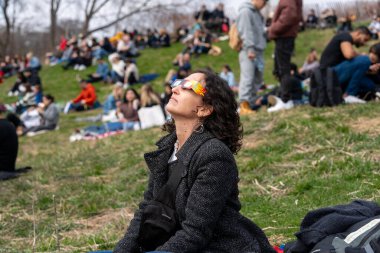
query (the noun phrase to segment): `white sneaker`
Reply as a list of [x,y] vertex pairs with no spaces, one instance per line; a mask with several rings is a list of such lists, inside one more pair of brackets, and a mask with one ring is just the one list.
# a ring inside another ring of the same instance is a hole
[[275,97],[277,101],[276,102],[275,106],[271,107],[266,111],[270,112],[268,113],[275,112],[283,110],[288,110],[294,107],[294,104],[292,100],[289,100],[289,101],[285,103],[279,98]]
[[77,64],[76,64],[73,69],[76,70],[78,70],[79,69],[79,65]]
[[14,95],[12,91],[9,91],[8,93],[8,97],[10,97],[14,96]]
[[376,98],[376,100],[380,100],[380,92],[376,92],[375,94]]
[[84,65],[80,65],[78,68],[79,71],[82,71],[86,69],[86,66]]
[[350,95],[349,95],[345,97],[344,98],[345,103],[349,104],[353,104],[358,103],[362,104],[366,103],[366,101],[358,98],[354,96]]

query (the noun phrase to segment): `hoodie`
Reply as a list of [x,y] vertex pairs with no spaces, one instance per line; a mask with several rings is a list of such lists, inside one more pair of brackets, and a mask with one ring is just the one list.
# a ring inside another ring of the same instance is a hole
[[259,10],[257,10],[253,4],[249,1],[243,2],[239,9],[239,14],[237,20],[237,27],[239,35],[243,42],[243,50],[251,51],[255,52],[256,51],[263,51],[266,47],[266,41],[264,27],[265,27],[264,23],[264,19]]

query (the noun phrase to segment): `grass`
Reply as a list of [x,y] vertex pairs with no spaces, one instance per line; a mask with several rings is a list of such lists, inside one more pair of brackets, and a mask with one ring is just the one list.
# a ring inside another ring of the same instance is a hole
[[[99,249],[111,249],[124,233],[133,212],[141,199],[147,180],[147,169],[143,159],[144,153],[155,149],[154,143],[163,133],[158,129],[153,129],[127,133],[96,141],[69,143],[68,138],[75,129],[87,125],[74,121],[80,114],[62,115],[59,130],[35,137],[20,138],[18,166],[33,165],[33,171],[15,180],[1,182],[0,201],[0,252],[83,252]],[[301,220],[309,210],[324,206],[345,203],[357,198],[380,201],[380,107],[376,102],[363,105],[351,105],[320,109],[307,106],[274,115],[261,112],[251,117],[242,117],[245,132],[244,145],[236,158],[240,172],[240,197],[242,204],[242,213],[262,227],[273,243],[278,244],[293,239]],[[71,70],[65,72],[57,67],[43,67],[41,75],[45,91],[54,94],[59,102],[63,102],[75,96],[79,89],[75,80],[75,72]],[[171,60],[183,46],[175,44],[172,48],[156,50],[146,49],[137,61],[142,73],[159,73],[160,77],[153,84],[157,90],[161,89],[165,74],[171,67]],[[304,32],[299,36],[294,60],[298,65],[302,63],[310,47],[323,48],[332,34],[332,30]],[[219,71],[224,63],[229,63],[238,77],[238,66],[237,53],[229,49],[226,42],[216,44],[224,50],[220,57],[204,56],[192,61],[194,68],[210,66]],[[273,42],[266,51],[266,67],[265,80],[269,83],[276,83],[271,74]],[[0,101],[13,102],[5,95],[14,80],[9,79],[0,86]],[[99,82],[96,86],[101,101],[111,91],[110,87]],[[95,70],[91,68],[79,74],[84,75]],[[88,112],[80,115],[93,115],[97,112]]]

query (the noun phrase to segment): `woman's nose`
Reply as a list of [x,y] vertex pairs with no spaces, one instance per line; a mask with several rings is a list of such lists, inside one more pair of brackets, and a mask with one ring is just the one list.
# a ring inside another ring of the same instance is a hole
[[180,89],[181,89],[180,86],[175,86],[177,87],[172,88],[172,93],[178,94]]

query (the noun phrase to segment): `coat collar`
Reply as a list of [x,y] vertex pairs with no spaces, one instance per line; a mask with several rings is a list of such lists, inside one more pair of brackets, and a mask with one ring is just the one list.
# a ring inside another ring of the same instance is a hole
[[[159,140],[156,144],[159,148],[155,151],[151,152],[145,154],[144,157],[147,164],[152,173],[158,173],[166,171],[167,167],[167,163],[173,151],[174,145],[177,139],[176,133],[174,132],[165,136]],[[192,157],[199,147],[206,141],[215,137],[205,129],[202,133],[195,132],[194,131],[181,148],[176,155],[178,160],[182,162],[186,167],[190,162]]]

